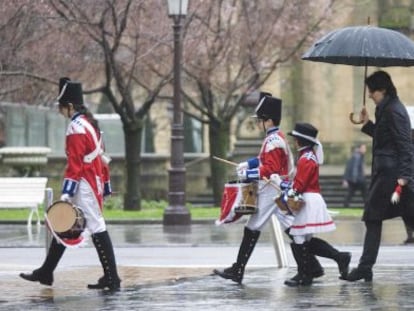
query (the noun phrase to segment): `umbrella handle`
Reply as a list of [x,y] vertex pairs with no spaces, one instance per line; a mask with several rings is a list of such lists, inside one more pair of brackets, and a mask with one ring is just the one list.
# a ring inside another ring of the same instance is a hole
[[362,124],[363,122],[363,120],[355,121],[354,118],[354,114],[352,111],[349,116],[349,118],[352,123],[357,125],[358,124]]

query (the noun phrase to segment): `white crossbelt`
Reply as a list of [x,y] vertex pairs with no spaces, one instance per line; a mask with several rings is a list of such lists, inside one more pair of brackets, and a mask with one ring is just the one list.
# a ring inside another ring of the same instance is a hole
[[101,147],[102,143],[102,135],[101,137],[99,141],[98,141],[95,130],[94,129],[91,124],[83,119],[79,118],[79,122],[89,131],[93,139],[96,146],[95,150],[90,153],[86,155],[85,154],[83,161],[86,163],[92,163],[93,160],[99,155],[100,155],[103,161],[108,165],[111,160],[111,158],[107,155],[104,152]]

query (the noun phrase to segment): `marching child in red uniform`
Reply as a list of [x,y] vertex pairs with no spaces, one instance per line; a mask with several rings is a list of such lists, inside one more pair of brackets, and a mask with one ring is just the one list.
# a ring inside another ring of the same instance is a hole
[[[59,112],[66,118],[70,120],[66,133],[66,147],[67,163],[64,175],[61,200],[72,203],[82,210],[86,221],[86,228],[92,236],[92,241],[96,249],[101,262],[104,274],[96,284],[88,284],[89,289],[102,289],[119,290],[121,281],[118,275],[113,247],[102,212],[103,204],[103,197],[111,194],[108,165],[105,161],[100,131],[97,122],[83,103],[82,85],[77,82],[73,82],[68,78],[61,78],[59,85]],[[53,237],[48,253],[41,267],[30,273],[20,273],[21,277],[26,280],[40,283],[44,285],[53,285],[53,273],[59,262],[67,246],[56,237]]]
[[[329,214],[324,200],[320,192],[319,179],[319,165],[323,163],[323,152],[321,143],[316,138],[318,131],[315,127],[307,123],[297,123],[293,131],[287,134],[294,137],[296,146],[299,153],[299,158],[297,162],[297,171],[292,183],[284,190],[288,197],[298,198],[301,195],[305,203],[303,207],[296,213],[291,227],[288,233],[293,237],[292,250],[298,269],[298,273],[295,277],[285,281],[286,285],[294,287],[302,285],[311,285],[313,280],[311,263],[310,259],[313,254],[333,259],[337,262],[341,277],[345,277],[348,272],[351,254],[347,252],[340,252],[334,248],[328,243],[321,239],[313,237],[314,234],[332,231],[336,229],[334,222]],[[272,180],[278,179],[272,176]]]
[[223,269],[215,269],[214,273],[225,279],[230,279],[235,282],[241,284],[243,278],[246,265],[254,249],[264,227],[273,214],[275,213],[284,231],[292,224],[293,216],[284,214],[279,211],[273,201],[276,191],[273,187],[267,186],[264,177],[269,178],[271,174],[276,173],[283,175],[287,175],[293,166],[293,158],[284,134],[279,127],[281,116],[282,101],[274,97],[267,93],[261,93],[260,98],[255,111],[258,121],[258,125],[266,134],[260,151],[258,156],[248,160],[239,164],[236,171],[240,179],[258,183],[259,190],[257,201],[258,212],[250,217],[244,228],[244,232],[237,257],[236,262],[230,267]]

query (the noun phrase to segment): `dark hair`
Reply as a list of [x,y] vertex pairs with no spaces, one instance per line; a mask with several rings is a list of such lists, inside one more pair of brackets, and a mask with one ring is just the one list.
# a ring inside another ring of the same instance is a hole
[[[83,103],[72,103],[74,110],[79,113],[85,115],[88,121],[95,129],[98,133],[99,136],[100,134],[100,128],[98,122],[94,117],[87,107],[85,107]],[[59,106],[62,107],[68,108],[69,106],[69,102],[65,102],[63,103],[59,103]]]
[[299,146],[300,147],[308,146],[312,147],[317,144],[315,143],[310,141],[304,138],[298,136],[294,136],[296,139]]
[[258,118],[259,119],[263,121],[272,120],[272,121],[275,126],[279,126],[280,124],[280,120],[281,122],[280,118],[270,118],[267,116],[263,115]]
[[278,119],[272,118],[272,120],[275,126],[279,126],[280,124],[281,118],[276,118]]
[[[92,113],[83,105],[77,110],[77,111],[81,112],[80,113],[85,115],[87,119],[96,130],[98,132],[98,136],[100,136],[101,133],[99,125],[97,119],[95,119]],[[74,109],[76,110],[76,108]]]
[[365,79],[365,82],[367,86],[371,93],[372,92],[381,90],[385,90],[386,95],[388,95],[391,97],[396,97],[397,95],[397,91],[393,83],[389,74],[384,71],[376,71]]

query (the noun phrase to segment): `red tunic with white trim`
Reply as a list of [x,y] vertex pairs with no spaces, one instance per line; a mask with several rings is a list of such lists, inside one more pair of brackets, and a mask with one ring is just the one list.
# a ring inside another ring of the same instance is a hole
[[310,149],[305,149],[300,152],[300,156],[297,162],[297,172],[294,178],[292,187],[295,191],[299,193],[312,192],[320,193],[319,176],[319,166],[318,161],[314,152]]
[[305,203],[304,207],[296,214],[289,233],[294,236],[298,236],[317,233],[333,231],[336,227],[329,213],[328,212],[326,204],[320,192],[319,179],[319,166],[317,158],[312,148],[307,148],[300,151],[300,156],[297,162],[297,171],[293,181],[292,188],[303,195]]
[[[97,200],[100,209],[102,209],[104,192],[110,192],[109,175],[109,169],[106,163],[103,162],[99,154],[91,163],[86,163],[83,158],[94,151],[97,147],[94,139],[91,133],[85,125],[85,122],[90,124],[85,116],[80,114],[75,114],[67,128],[66,135],[66,147],[67,163],[64,174],[64,178],[62,192],[74,196],[78,188],[79,182],[82,180],[89,184]],[[94,131],[99,142],[100,134],[92,127]]]
[[251,230],[262,230],[267,222],[274,213],[279,221],[283,230],[285,230],[291,226],[294,216],[283,213],[279,210],[274,202],[274,198],[277,194],[275,188],[269,185],[263,178],[265,177],[269,179],[271,174],[278,174],[282,176],[288,175],[289,171],[293,166],[293,158],[288,144],[283,133],[277,127],[273,127],[268,130],[260,151],[258,157],[248,160],[249,169],[246,172],[249,180],[258,180],[258,189],[260,189],[257,194],[257,203],[258,213],[251,215],[246,225]]
[[262,144],[261,149],[257,158],[248,159],[248,163],[249,169],[246,171],[248,180],[257,180],[262,179],[265,177],[269,179],[271,174],[278,174],[282,176],[287,176],[289,172],[290,167],[289,163],[293,164],[291,158],[291,153],[284,134],[276,127],[269,129],[265,138]]
[[272,132],[266,137],[263,144],[259,155],[260,163],[259,169],[261,178],[265,177],[270,179],[270,175],[276,173],[282,176],[288,175],[288,169],[289,157],[287,147],[286,139],[282,131],[278,130],[279,131]]

